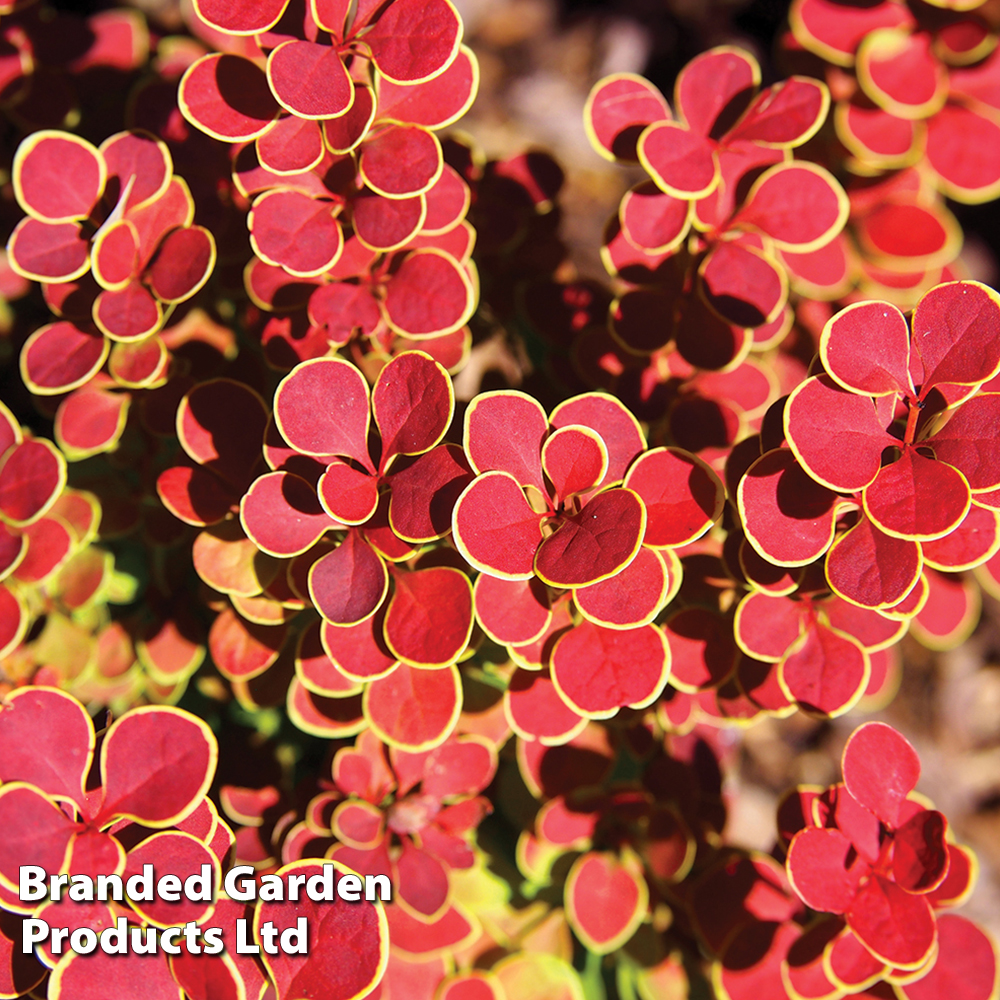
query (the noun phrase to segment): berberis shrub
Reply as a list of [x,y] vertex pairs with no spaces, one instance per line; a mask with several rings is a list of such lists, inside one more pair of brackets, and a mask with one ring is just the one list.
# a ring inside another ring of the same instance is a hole
[[[594,80],[577,123],[624,194],[592,252],[607,274],[581,272],[559,238],[561,168],[537,147],[492,160],[471,131],[453,131],[480,91],[479,62],[451,0],[198,0],[148,16],[129,6],[79,17],[37,0],[0,0],[1,228],[0,359],[0,996],[82,1000],[697,1000],[831,1000],[850,995],[903,1000],[996,1000],[998,953],[987,929],[953,911],[975,891],[979,863],[922,791],[918,752],[881,714],[902,684],[904,635],[935,651],[958,648],[978,625],[983,593],[1000,597],[1000,305],[983,252],[964,260],[959,215],[1000,195],[1000,19],[978,0],[793,0],[769,64],[737,43],[706,48],[661,84],[625,71]],[[796,745],[842,751],[839,782],[788,789],[778,803],[769,853],[743,848],[733,831],[742,733],[761,722]]]

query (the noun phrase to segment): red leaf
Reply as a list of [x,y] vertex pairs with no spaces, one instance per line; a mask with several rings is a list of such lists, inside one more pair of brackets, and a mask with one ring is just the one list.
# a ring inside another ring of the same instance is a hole
[[631,938],[646,915],[649,895],[643,875],[634,871],[632,867],[622,863],[617,856],[609,852],[600,853],[588,852],[575,862],[566,880],[564,892],[567,919],[589,952],[606,954],[620,947]]
[[337,548],[323,556],[310,568],[308,579],[309,594],[315,606],[327,621],[339,625],[354,625],[372,616],[382,603],[388,588],[388,573],[381,557],[362,540],[357,530],[351,530]]
[[363,36],[380,73],[391,81],[398,83],[418,83],[432,78],[444,70],[456,56],[461,38],[461,21],[455,8],[445,0],[397,0],[378,18],[371,31]]
[[66,562],[74,546],[75,540],[69,527],[61,519],[54,517],[42,517],[24,528],[23,533],[27,546],[25,554],[12,574],[15,579],[25,583],[37,583],[43,581]]
[[109,955],[98,949],[93,955],[82,955],[71,951],[53,971],[49,984],[50,997],[78,1000],[100,1000],[109,995],[133,997],[137,1000],[177,1000],[178,989],[163,953],[147,956],[132,954],[124,955]]
[[331,268],[340,256],[344,245],[343,231],[336,217],[338,206],[332,201],[312,198],[296,190],[278,189],[265,192],[256,199],[248,217],[252,246],[256,253],[268,263],[281,266],[294,275],[302,277],[317,276]]
[[725,489],[715,473],[699,458],[679,448],[656,448],[646,452],[633,463],[622,485],[638,494],[647,510],[647,520],[644,543],[655,547],[674,547],[686,544],[701,536],[723,512]]
[[356,460],[374,473],[368,453],[367,439],[370,417],[368,386],[360,372],[352,365],[339,358],[323,358],[301,363],[280,383],[275,393],[274,409],[275,421],[282,436],[296,451],[320,457],[339,455]]
[[290,718],[297,728],[308,734],[324,739],[340,739],[352,736],[365,728],[366,723],[362,708],[360,696],[346,696],[328,697],[313,693],[301,683],[298,677],[294,677],[288,685],[286,700],[286,709]]
[[236,35],[254,35],[266,31],[278,22],[287,5],[287,0],[274,0],[233,3],[228,0],[197,0],[195,7],[197,14],[210,25],[227,34]]
[[616,73],[597,82],[589,93],[584,110],[584,124],[592,145],[604,158],[637,162],[636,142],[643,129],[652,122],[670,119],[670,109],[664,97],[649,81],[633,73]]
[[539,740],[546,745],[556,745],[565,743],[580,732],[586,722],[585,718],[568,706],[557,690],[547,671],[518,669],[512,676],[504,696],[504,712],[511,726],[523,740]]
[[537,576],[549,585],[562,588],[581,586],[598,582],[613,575],[632,561],[641,546],[646,526],[646,511],[642,501],[636,493],[628,489],[612,489],[599,494],[588,502],[578,514],[561,517],[554,533],[541,541],[534,558],[534,570]]
[[550,414],[550,423],[553,428],[560,428],[573,424],[589,427],[599,434],[608,452],[608,470],[599,487],[605,487],[620,482],[634,459],[645,450],[646,441],[638,422],[626,406],[613,397],[600,392],[589,392],[572,398],[558,405]]
[[787,652],[779,667],[778,678],[784,692],[805,711],[833,717],[843,714],[864,694],[870,675],[869,657],[855,638],[816,622],[812,627],[807,627],[803,635]]
[[325,621],[321,624],[321,639],[323,647],[333,664],[350,679],[361,682],[386,675],[396,669],[398,662],[385,645],[383,630],[384,614],[377,614],[372,618],[353,626],[337,626]]
[[936,925],[933,911],[923,896],[911,894],[876,874],[859,891],[847,913],[848,925],[871,952],[892,966],[904,969],[916,969],[926,961],[936,939]]
[[829,91],[819,81],[805,77],[792,77],[766,89],[757,97],[738,122],[726,135],[727,142],[743,140],[783,148],[801,145],[813,135],[825,121],[830,101]]
[[35,131],[19,145],[12,165],[12,179],[17,200],[29,215],[42,221],[57,223],[86,219],[103,192],[107,172],[104,160],[96,148],[85,140],[69,133],[52,130]]
[[716,687],[732,673],[736,651],[730,636],[715,613],[699,608],[687,608],[671,615],[663,627],[671,653],[671,686],[689,693]]
[[463,450],[458,445],[448,444],[434,448],[404,468],[392,471],[389,519],[393,532],[402,539],[416,543],[428,541],[444,536],[451,528],[452,514],[459,495],[472,480],[473,475],[467,464]]
[[931,810],[922,810],[902,824],[895,832],[892,867],[893,878],[898,885],[909,892],[925,893],[940,885],[948,871],[949,853],[945,837],[948,822],[941,813]]
[[842,766],[845,784],[853,797],[876,815],[891,828],[896,826],[901,805],[915,786],[920,774],[920,762],[912,746],[893,728],[883,723],[865,723],[854,731],[844,748]]
[[236,503],[237,498],[217,477],[198,467],[176,466],[164,471],[157,479],[157,493],[164,506],[177,518],[189,524],[201,527],[221,521]]
[[451,165],[445,164],[441,176],[435,184],[426,194],[427,215],[420,229],[426,234],[442,234],[454,229],[465,217],[471,204],[471,190],[458,172]]
[[465,558],[477,569],[506,579],[525,580],[533,576],[535,555],[541,541],[540,516],[532,510],[516,480],[507,472],[494,471],[482,474],[466,488],[456,503],[453,518],[453,531],[456,545]]
[[[19,883],[19,867],[23,865],[38,865],[50,873],[61,872],[68,857],[77,826],[55,802],[44,795],[35,787],[18,782],[9,782],[0,787],[0,817],[4,821],[0,831],[0,840],[3,850],[0,860],[0,878],[5,889],[15,890]],[[16,904],[5,905],[9,910]],[[22,912],[29,908],[20,906]]]
[[1000,484],[1000,446],[995,431],[1000,415],[1000,393],[980,393],[958,407],[947,424],[927,441],[937,459],[959,470],[968,482],[971,489],[977,491],[991,490]]
[[366,135],[375,117],[376,105],[371,87],[362,83],[354,82],[354,99],[349,109],[338,117],[323,120],[321,126],[326,145],[333,154],[344,154],[356,148]]
[[309,119],[334,118],[347,113],[354,99],[354,90],[351,78],[337,48],[330,45],[296,39],[291,39],[274,48],[267,59],[267,78],[274,96],[283,107],[298,117]]
[[808,828],[796,833],[789,848],[787,866],[789,877],[796,892],[811,908],[825,912],[844,913],[851,907],[863,877],[869,873],[869,865],[858,857],[850,840],[840,830]]
[[670,651],[662,632],[652,624],[628,630],[607,629],[585,621],[559,637],[552,653],[552,677],[560,694],[575,712],[597,718],[610,718],[623,706],[643,707],[651,703],[661,692],[670,672]]
[[454,396],[450,378],[444,369],[423,352],[409,351],[397,356],[381,370],[372,392],[372,409],[382,440],[381,468],[385,469],[396,454],[417,455],[428,451],[439,442],[450,424],[454,408]]
[[199,129],[222,141],[235,142],[253,139],[264,133],[276,118],[280,109],[272,94],[264,71],[248,59],[235,55],[213,53],[203,57],[186,71],[180,82],[177,103],[185,117]]
[[466,411],[464,442],[466,452],[473,469],[478,473],[500,471],[509,474],[522,486],[534,486],[544,493],[544,482],[540,459],[541,449],[548,430],[545,414],[538,402],[526,394],[511,389],[477,394]]
[[217,474],[241,491],[252,481],[252,470],[259,461],[267,420],[266,406],[256,392],[240,382],[219,378],[200,382],[184,396],[178,408],[176,421],[177,433],[183,448],[194,461]]
[[775,449],[754,462],[740,481],[737,492],[737,500],[747,539],[753,547],[765,559],[780,566],[799,566],[808,564],[826,551],[834,537],[837,503],[836,494],[819,484],[804,472],[791,451],[784,449]]
[[378,94],[378,117],[420,125],[433,130],[444,128],[461,118],[474,102],[479,84],[479,66],[475,54],[463,44],[457,54],[445,70],[430,80],[423,81],[419,86],[395,83],[383,76],[379,81]]
[[213,269],[216,258],[215,240],[210,231],[199,225],[173,230],[161,243],[147,275],[152,292],[162,301],[168,303],[182,302],[194,295],[207,281]]
[[[996,155],[1000,147],[1000,127],[990,109],[950,101],[927,121],[926,160],[938,175],[938,182],[943,194],[967,203],[977,203],[994,198],[1000,179],[996,166]],[[970,145],[969,135],[975,135],[975,153]]]
[[598,434],[587,427],[569,425],[555,431],[544,443],[542,451],[542,463],[545,473],[553,487],[556,500],[563,501],[574,495],[588,491],[604,480],[607,471],[608,457],[606,446]]
[[843,190],[833,176],[822,167],[801,161],[772,166],[753,184],[735,221],[735,225],[752,227],[770,237],[778,248],[802,252],[817,249],[829,242],[841,231],[849,213],[849,203]]
[[914,633],[924,645],[935,649],[954,649],[967,639],[978,622],[981,608],[980,591],[973,582],[959,575],[928,570],[924,577],[926,584],[926,600],[916,610],[912,623]]
[[5,586],[0,586],[0,653],[6,656],[14,651],[20,643],[31,622],[24,600]]
[[93,727],[83,706],[75,699],[61,691],[42,687],[27,687],[10,692],[0,715],[0,778],[3,782],[24,781],[36,786],[55,798],[66,799],[82,804],[85,780],[90,768],[95,742]]
[[968,483],[958,471],[947,464],[927,458],[914,449],[906,446],[900,459],[882,468],[873,482],[865,489],[863,497],[865,509],[872,521],[885,532],[897,537],[918,540],[928,540],[941,537],[956,528],[968,513],[971,501]]
[[740,327],[755,327],[772,321],[778,316],[786,303],[788,294],[787,279],[783,268],[773,256],[754,247],[734,242],[724,242],[712,249],[699,269],[700,287],[709,305],[727,322]]
[[525,580],[508,580],[483,573],[475,580],[474,595],[476,616],[481,626],[494,641],[504,644],[523,645],[534,641],[544,632],[551,619],[551,609],[547,588],[535,577]]
[[954,1000],[988,1000],[996,992],[997,972],[996,949],[991,938],[973,922],[959,915],[947,914],[937,918],[938,940],[939,944],[937,957],[928,973],[915,981],[901,985],[898,990],[908,1000],[934,1000],[946,996]]
[[878,959],[867,950],[849,927],[845,927],[829,949],[829,966],[834,979],[848,988],[862,989],[867,985],[880,979],[887,970],[885,963]]
[[690,230],[691,212],[691,203],[661,191],[653,184],[648,182],[636,186],[624,195],[620,204],[619,215],[623,235],[635,248],[650,254],[668,253],[677,249]]
[[108,354],[109,345],[101,334],[89,325],[82,328],[73,323],[64,321],[46,325],[34,331],[25,343],[21,355],[21,371],[25,382],[32,392],[41,395],[61,394],[85,384],[99,371]]
[[89,241],[82,235],[79,225],[75,222],[56,224],[41,221],[29,216],[20,221],[11,235],[7,245],[8,261],[15,272],[28,279],[46,282],[63,282],[72,281],[86,274],[90,265],[89,252]]
[[883,429],[870,399],[844,390],[826,375],[807,379],[789,397],[785,407],[785,431],[793,452],[809,474],[820,483],[838,492],[853,492],[870,485],[879,473],[882,450],[900,443]]
[[760,69],[753,57],[745,51],[729,46],[720,46],[701,54],[687,63],[678,76],[675,87],[675,101],[678,111],[693,130],[705,136],[709,135],[723,111],[741,101],[745,102],[760,83]]
[[392,653],[405,664],[421,667],[442,667],[454,662],[465,648],[470,638],[473,622],[471,585],[463,572],[450,567],[434,567],[410,572],[393,572],[395,591],[389,603],[385,618],[385,640]]
[[650,623],[669,600],[670,593],[679,587],[681,570],[678,561],[673,561],[670,570],[662,554],[643,545],[629,564],[609,578],[574,590],[574,600],[580,613],[594,623],[612,628],[632,628]]
[[365,188],[352,199],[352,223],[357,239],[366,246],[383,253],[398,249],[409,243],[421,229],[426,219],[427,205],[424,195],[400,198],[387,198]]
[[361,685],[345,675],[327,654],[321,641],[322,626],[331,627],[326,623],[315,621],[299,635],[295,664],[296,674],[303,685],[313,693],[329,697],[347,697],[361,693]]
[[286,472],[273,472],[260,477],[250,486],[240,503],[240,522],[256,546],[266,553],[280,557],[294,556],[309,550],[328,529],[339,526],[322,508],[312,487],[301,478]]
[[440,670],[418,669],[402,664],[395,671],[382,678],[371,681],[364,692],[365,715],[376,735],[385,742],[413,752],[430,749],[444,741],[454,729],[462,704],[461,686],[457,669],[453,666]]
[[336,458],[330,462],[317,485],[317,491],[324,508],[333,518],[346,524],[365,524],[374,514],[379,502],[377,478]]
[[874,207],[859,222],[858,238],[868,258],[887,268],[909,269],[915,265],[929,267],[953,260],[961,240],[960,228],[956,220],[942,209],[933,210],[921,205],[891,202]]
[[94,304],[93,314],[94,322],[105,334],[115,340],[132,341],[143,339],[161,328],[164,318],[159,304],[145,287],[137,280],[133,279],[123,289],[101,292]]
[[457,261],[446,252],[432,248],[414,250],[405,259],[388,284],[384,306],[386,321],[395,332],[407,337],[438,336],[457,330],[469,320],[475,307],[476,295],[467,273]]
[[909,331],[903,314],[892,304],[881,302],[864,302],[848,306],[831,319],[824,329],[821,342],[821,357],[828,372],[845,389],[864,395],[875,396],[913,392],[908,369],[909,353]]
[[923,562],[918,542],[896,538],[883,532],[865,516],[854,526],[835,540],[828,553],[826,563],[826,574],[831,587],[837,594],[851,602],[867,608],[889,608],[897,604],[912,591],[920,576]]
[[398,882],[398,897],[413,910],[428,922],[442,915],[448,903],[449,887],[447,872],[443,864],[428,853],[415,847],[409,837],[402,837],[402,852],[396,863]]
[[82,389],[75,392],[64,399],[56,413],[54,431],[55,438],[63,452],[72,460],[79,460],[101,452],[115,450],[125,426],[131,398],[128,393],[114,393],[100,390]]
[[208,645],[213,660],[222,675],[231,680],[245,681],[261,674],[273,665],[282,649],[287,635],[287,628],[247,622],[227,606],[217,616],[209,632]]
[[706,197],[718,184],[721,176],[718,161],[710,142],[680,122],[661,120],[650,124],[640,135],[636,147],[639,160],[661,190],[678,199],[691,200]]
[[130,131],[117,133],[101,143],[100,152],[107,166],[108,179],[105,202],[116,203],[123,195],[131,181],[131,188],[123,206],[127,211],[164,193],[170,182],[173,166],[169,150],[163,142],[145,134]]
[[256,150],[262,166],[279,175],[295,174],[311,170],[320,164],[324,154],[323,134],[318,123],[313,120],[292,115],[278,120],[275,125],[256,140]]
[[98,825],[117,817],[127,817],[155,828],[168,827],[182,819],[199,804],[214,776],[218,753],[215,737],[204,721],[178,709],[150,706],[135,709],[115,721],[109,729],[101,748],[101,770],[104,780],[101,809],[94,821]]
[[971,281],[959,281],[938,285],[925,294],[915,308],[912,320],[913,344],[923,369],[921,396],[925,396],[931,387],[940,383],[973,384],[991,378],[1000,367],[1000,296],[987,286]]
[[[465,913],[452,904],[439,919],[429,923],[410,915],[400,906],[388,907],[386,914],[394,953],[423,958],[427,956],[446,953],[463,947],[476,932],[476,927]],[[464,991],[447,995],[453,1000],[477,1000],[477,996],[466,997]],[[485,994],[486,1000],[497,1000],[489,994]],[[483,981],[477,978],[472,981],[478,984]],[[476,977],[482,974],[473,972]]]
[[138,232],[129,220],[121,219],[101,229],[94,238],[92,267],[95,280],[105,289],[118,290],[124,288],[137,273],[139,242]]
[[807,0],[796,7],[795,26],[796,36],[803,45],[820,48],[825,57],[839,66],[851,66],[856,48],[868,33],[882,27],[894,27],[911,23],[912,16],[908,10],[901,10],[893,2],[879,2],[870,7],[853,8],[850,16],[845,18],[843,6],[836,0]]
[[483,737],[463,736],[430,751],[424,763],[422,789],[424,793],[444,799],[456,796],[475,795],[487,788],[496,773],[497,763],[496,752],[492,744]]
[[142,918],[159,927],[180,926],[189,921],[202,922],[213,911],[213,901],[221,878],[218,860],[204,843],[189,833],[174,831],[167,831],[154,834],[129,851],[123,878],[142,873],[144,863],[153,864],[157,880],[163,875],[172,874],[179,877],[182,882],[192,875],[201,875],[203,865],[211,865],[212,873],[209,883],[210,899],[203,901],[189,900],[184,892],[178,901],[172,902],[155,893],[151,901],[130,900],[132,906]]
[[931,34],[922,32],[911,33],[903,29],[881,28],[870,33],[860,45],[857,54],[857,71],[866,94],[880,106],[893,113],[905,118],[922,118],[931,116],[943,106],[947,96],[947,73],[945,67],[937,58],[931,49]]
[[763,996],[778,996],[785,989],[782,972],[786,965],[788,950],[798,938],[798,926],[790,923],[763,922],[742,927],[727,943],[713,970],[713,977],[720,985],[720,991],[731,1000],[751,1000]]
[[53,504],[66,482],[66,464],[62,455],[47,440],[29,438],[9,449],[0,460],[0,517],[17,526],[24,526],[40,518]]
[[[270,921],[279,932],[296,927],[299,919],[304,919],[308,937],[308,952],[304,954],[288,954],[280,950],[276,955],[264,954],[264,963],[276,989],[277,1000],[292,1000],[301,996],[321,995],[332,1000],[343,1000],[367,994],[383,975],[388,959],[388,929],[381,903],[362,901],[348,905],[337,905],[342,901],[314,902],[303,893],[297,902],[278,902],[258,901],[254,913],[254,937],[259,941],[262,926]],[[276,874],[281,879],[292,873],[310,876],[322,874],[322,861],[303,860],[281,867]],[[334,883],[347,874],[356,874],[351,869],[335,861],[326,863],[336,865]]]
[[388,198],[412,197],[428,191],[438,179],[443,169],[443,162],[440,144],[432,132],[420,126],[405,124],[392,124],[387,126],[379,126],[369,132],[362,146],[358,166],[358,174],[372,190]]
[[309,319],[313,324],[323,327],[327,340],[339,344],[347,343],[356,334],[365,337],[373,333],[382,319],[376,300],[372,296],[371,291],[367,286],[343,282],[320,285],[309,298]]

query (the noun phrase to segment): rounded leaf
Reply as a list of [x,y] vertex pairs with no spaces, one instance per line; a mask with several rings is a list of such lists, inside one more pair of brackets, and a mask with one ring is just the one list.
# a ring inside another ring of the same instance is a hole
[[66,482],[66,463],[61,453],[49,442],[43,439],[29,438],[9,449],[0,460],[0,518],[16,526],[25,526],[37,520],[52,506]]
[[577,713],[595,718],[610,718],[622,707],[645,707],[659,696],[669,676],[671,665],[670,649],[662,632],[653,624],[627,630],[608,629],[585,621],[560,637],[552,651],[552,677],[560,694]]
[[213,53],[203,57],[188,68],[181,80],[178,93],[178,106],[187,120],[214,138],[227,142],[236,142],[254,139],[271,127],[281,109],[272,94],[264,71],[248,59],[236,55]]
[[212,732],[202,720],[181,710],[156,706],[136,708],[115,721],[109,729],[101,748],[101,772],[104,779],[101,809],[95,821],[98,825],[115,817],[127,817],[154,828],[173,826],[196,808],[213,780],[218,756],[218,745]]
[[[388,963],[389,932],[381,902],[363,900],[349,905],[336,898],[328,902],[316,902],[301,893],[298,901],[272,902],[260,899],[255,906],[253,924],[255,941],[261,942],[261,927],[269,923],[280,932],[296,928],[303,918],[310,938],[306,954],[289,954],[280,950],[275,954],[264,953],[263,960],[276,991],[277,1000],[291,1000],[314,995],[336,1000],[349,1000],[366,995],[381,978]],[[277,870],[277,877],[283,879],[292,874],[309,877],[322,875],[324,865],[334,866],[334,886],[342,876],[358,874],[341,863],[308,859],[294,862]]]
[[590,952],[603,955],[616,950],[631,938],[646,915],[649,899],[648,888],[642,874],[610,852],[587,852],[575,862],[567,877],[564,892],[567,919],[574,931]]
[[920,761],[911,744],[896,730],[884,723],[873,722],[864,724],[854,731],[844,747],[842,765],[845,785],[852,796],[891,828],[895,827],[898,820],[900,807],[914,788],[920,775]]
[[40,395],[58,395],[72,390],[88,382],[101,368],[108,355],[109,345],[100,332],[89,326],[82,328],[71,322],[61,321],[40,327],[29,336],[21,351],[20,364],[22,378],[33,393]]
[[60,223],[87,219],[103,192],[107,174],[105,161],[97,149],[84,139],[68,133],[52,130],[42,130],[33,133],[18,146],[12,166],[12,178],[15,194],[20,205],[31,217],[50,223]]
[[267,61],[267,80],[275,97],[282,106],[298,118],[307,119],[335,118],[347,112],[354,100],[354,89],[352,81],[338,49],[334,46],[298,39],[289,39],[272,50]]
[[441,670],[425,670],[401,664],[396,670],[384,677],[371,681],[366,687],[363,698],[365,716],[375,734],[385,743],[412,752],[428,750],[444,742],[454,729],[461,711],[462,695],[459,673],[454,665]]

